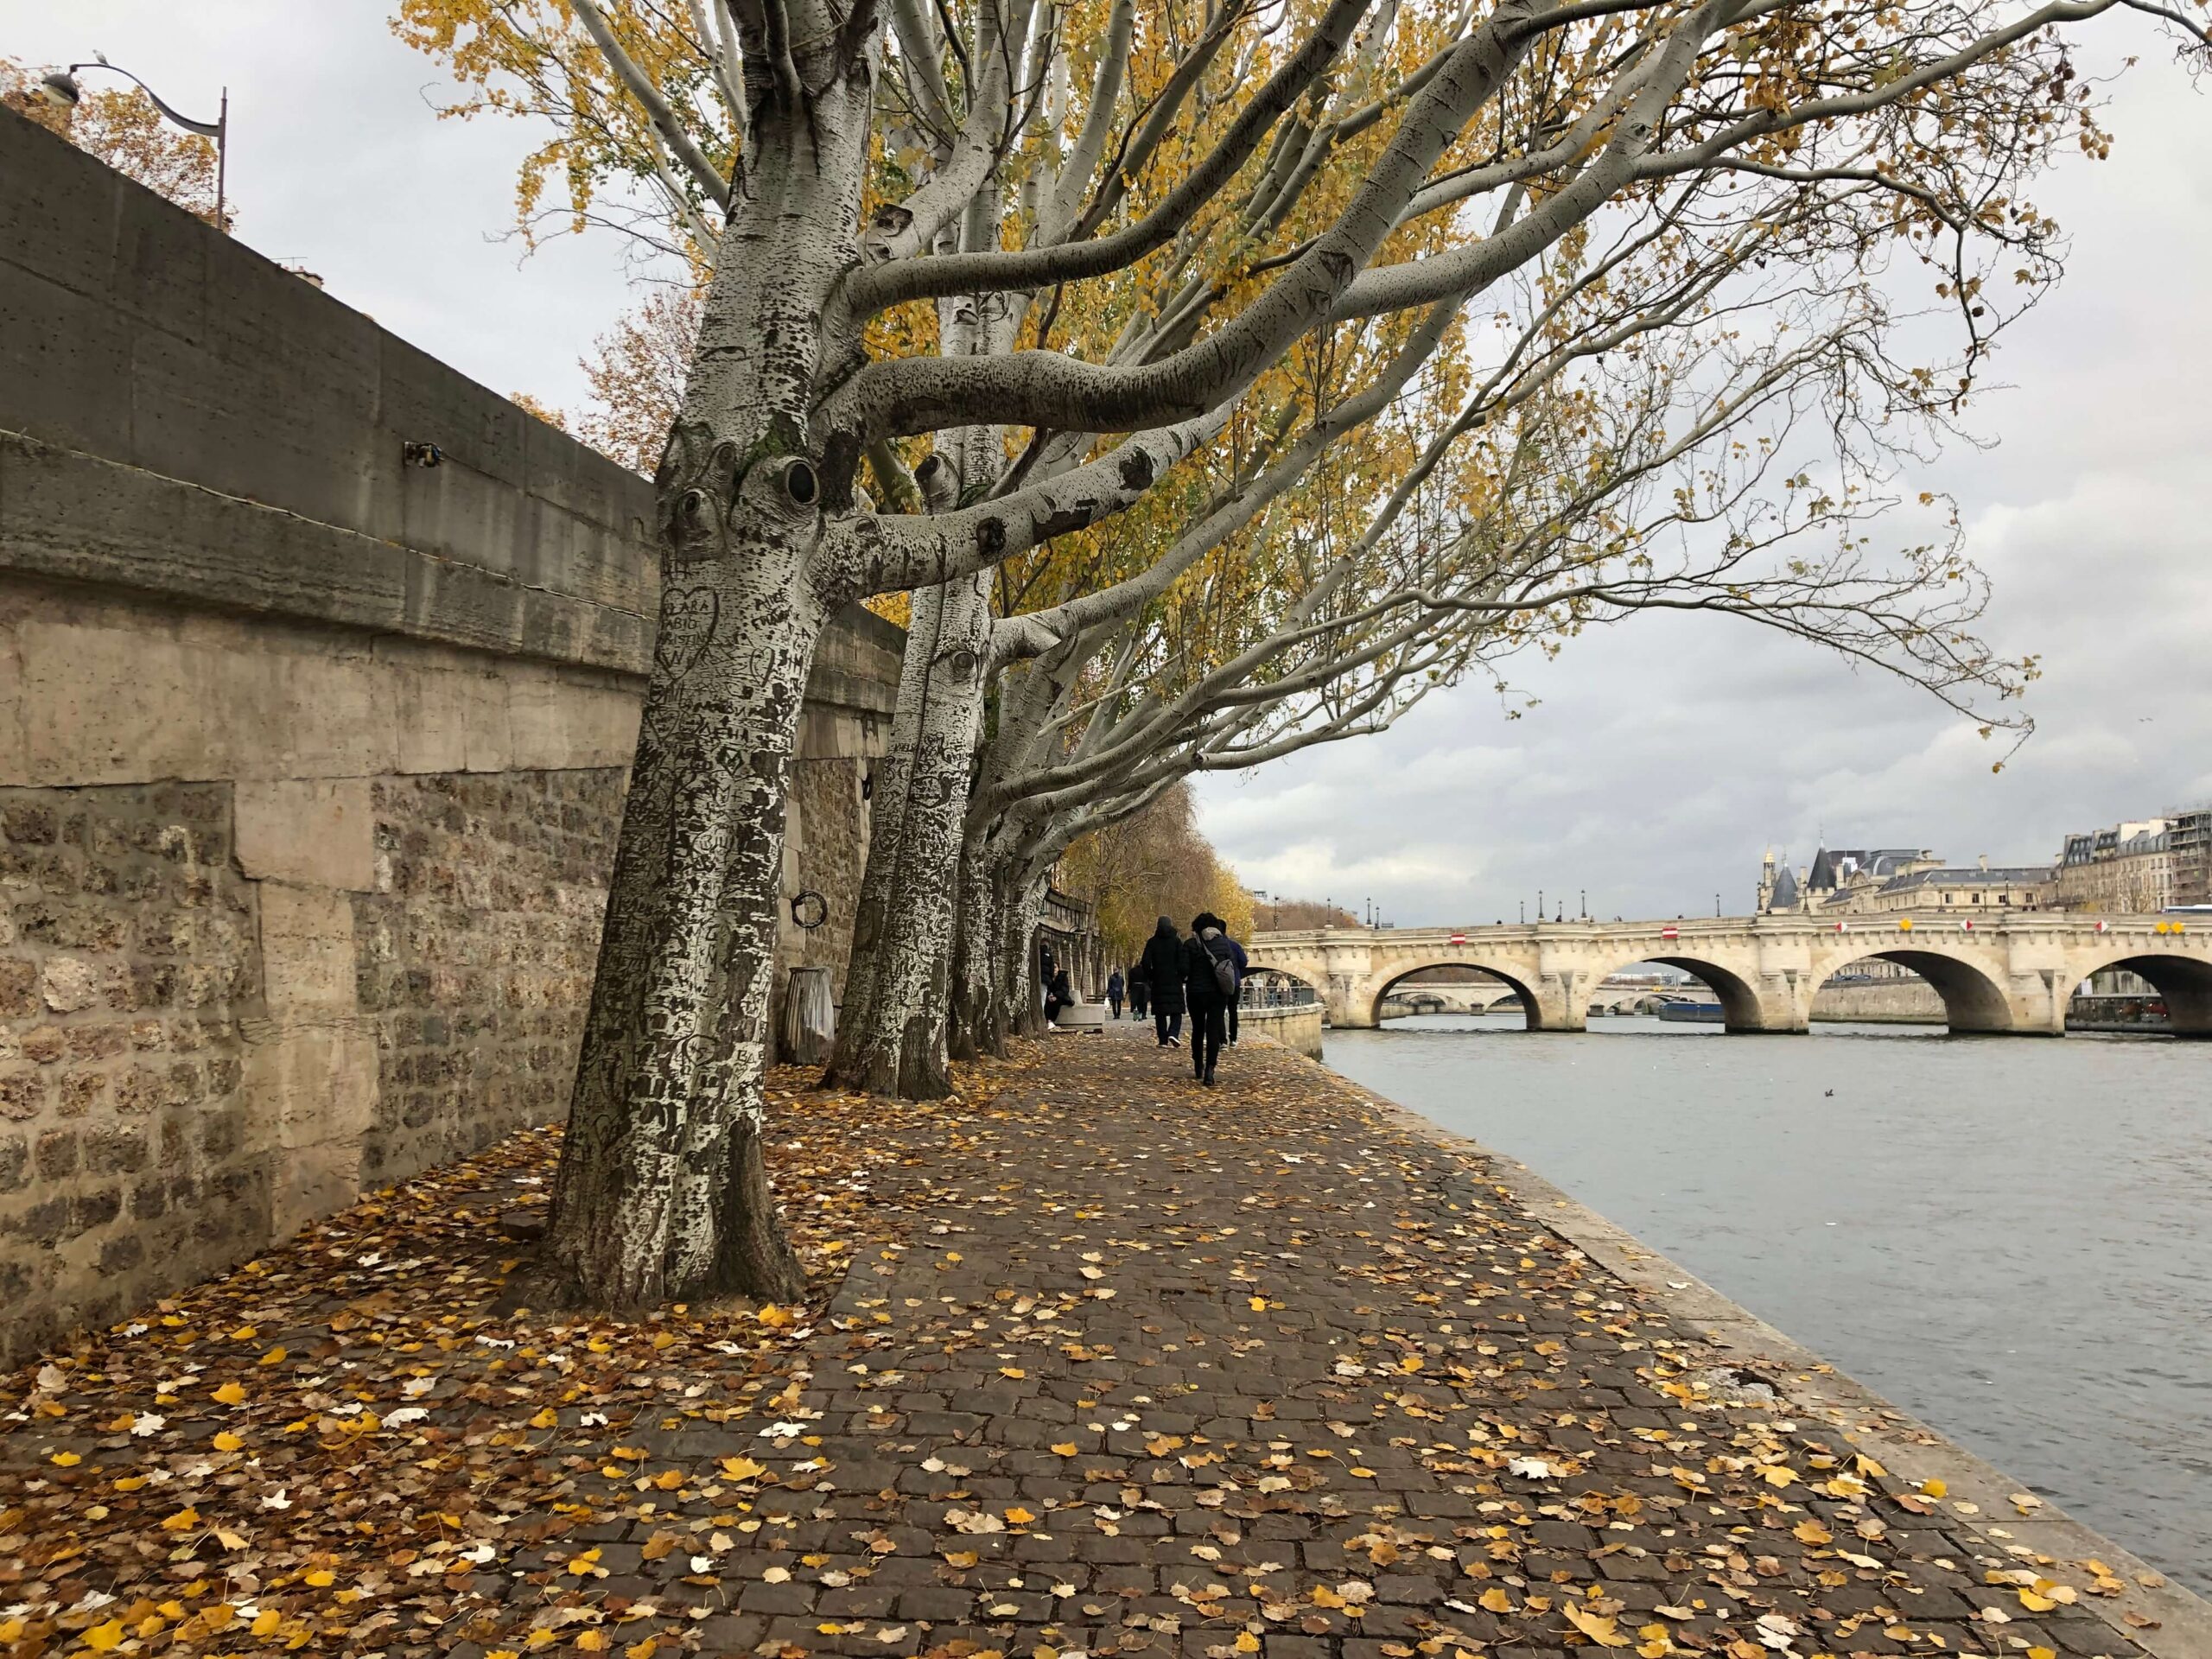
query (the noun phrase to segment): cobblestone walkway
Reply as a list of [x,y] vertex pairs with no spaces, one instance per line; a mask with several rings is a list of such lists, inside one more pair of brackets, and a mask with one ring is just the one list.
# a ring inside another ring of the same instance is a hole
[[[797,1129],[855,1149],[779,1175],[827,1294],[826,1315],[682,1313],[615,1335],[505,1325],[436,1306],[438,1278],[365,1313],[358,1281],[316,1286],[284,1316],[314,1357],[257,1361],[276,1321],[247,1332],[237,1365],[136,1364],[113,1338],[14,1389],[0,1461],[0,1598],[20,1650],[590,1651],[983,1656],[1398,1659],[1462,1653],[1518,1659],[1592,1648],[1713,1654],[2121,1654],[2134,1647],[2087,1609],[2099,1570],[1992,1551],[1948,1518],[1942,1492],[1913,1490],[1711,1356],[1510,1198],[1464,1149],[1380,1109],[1332,1073],[1273,1047],[1231,1051],[1215,1090],[1128,1028],[1055,1039],[988,1101],[948,1110],[793,1104]],[[219,1324],[356,1246],[345,1222],[170,1319]],[[512,1155],[477,1183],[435,1270],[466,1300],[494,1196],[544,1165]],[[209,1395],[245,1412],[271,1364],[294,1390],[254,1421],[271,1449],[257,1458],[254,1426],[207,1415]],[[327,1506],[309,1529],[255,1505],[283,1478],[291,1502]],[[156,1468],[168,1491],[132,1531],[118,1522]]]
[[856,1328],[822,1343],[806,1404],[840,1490],[823,1517],[804,1499],[785,1552],[750,1557],[727,1639],[864,1653],[973,1643],[976,1649],[1362,1659],[1487,1650],[1516,1659],[1589,1646],[1732,1653],[2107,1653],[2122,1645],[2101,1620],[2031,1587],[2042,1573],[1986,1554],[1940,1520],[1940,1508],[1773,1403],[1723,1404],[1746,1378],[1702,1376],[1700,1355],[1625,1289],[1484,1180],[1478,1160],[1395,1126],[1332,1074],[1276,1049],[1236,1050],[1217,1091],[1194,1090],[1172,1058],[1122,1034],[1059,1045],[1044,1079],[1009,1095],[974,1145],[913,1168],[893,1201],[913,1210],[918,1249],[855,1274],[835,1306]]

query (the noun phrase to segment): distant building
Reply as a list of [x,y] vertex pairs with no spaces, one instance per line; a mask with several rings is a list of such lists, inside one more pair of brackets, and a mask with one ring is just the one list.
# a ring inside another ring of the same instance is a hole
[[2177,813],[2171,817],[2171,848],[2174,859],[2175,880],[2172,902],[2177,905],[2212,905],[2212,804]]
[[2056,874],[2057,904],[2069,911],[2142,914],[2158,912],[2176,906],[2212,903],[2212,807],[2203,807],[2140,821],[2129,821],[2066,837]]
[[1948,867],[1925,849],[1831,849],[1822,847],[1808,867],[1796,874],[1769,854],[1764,863],[1759,887],[1759,912],[1842,917],[1938,908],[1959,910],[2032,910],[2052,907],[2055,893],[2054,874],[2049,867],[1992,867],[1985,857],[1970,868]]

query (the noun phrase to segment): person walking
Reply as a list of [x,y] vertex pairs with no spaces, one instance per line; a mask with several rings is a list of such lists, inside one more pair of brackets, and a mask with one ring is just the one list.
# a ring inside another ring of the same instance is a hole
[[1242,983],[1249,970],[1249,960],[1244,946],[1227,934],[1225,922],[1222,924],[1224,938],[1235,967],[1236,987],[1227,1006],[1226,1042],[1228,1046],[1236,1047],[1238,1042]]
[[1225,1019],[1237,995],[1235,963],[1222,919],[1209,912],[1202,912],[1192,919],[1192,937],[1183,943],[1183,990],[1190,1011],[1194,1078],[1204,1086],[1215,1087],[1217,1063],[1226,1037]]
[[1141,1022],[1148,1017],[1149,988],[1141,960],[1129,969],[1127,983],[1133,1019]]
[[1106,998],[1111,1011],[1111,1017],[1118,1021],[1121,1017],[1124,994],[1124,977],[1120,969],[1116,968],[1110,973],[1106,989]]
[[1148,986],[1159,1046],[1179,1048],[1185,1007],[1183,943],[1170,918],[1160,916],[1154,933],[1145,946],[1140,965]]

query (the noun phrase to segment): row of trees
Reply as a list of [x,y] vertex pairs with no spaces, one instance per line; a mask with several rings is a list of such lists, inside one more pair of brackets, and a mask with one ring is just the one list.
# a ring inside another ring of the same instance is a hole
[[1223,918],[1232,938],[1248,938],[1256,922],[1254,899],[1198,826],[1195,800],[1187,783],[1178,783],[1142,810],[1080,837],[1060,862],[1054,879],[1062,890],[1089,904],[1109,963],[1126,967],[1135,963],[1163,912],[1182,925],[1202,910]]
[[542,124],[518,199],[527,226],[616,225],[671,261],[696,339],[656,359],[682,389],[656,459],[664,578],[658,641],[546,1250],[558,1290],[605,1308],[728,1290],[788,1297],[799,1287],[761,1164],[762,1072],[785,788],[807,669],[822,626],[846,604],[907,594],[909,637],[831,1072],[868,1090],[941,1093],[949,1058],[998,1052],[1024,1015],[1027,940],[1046,874],[1071,848],[1152,809],[1192,778],[1382,730],[1433,690],[1472,678],[1502,688],[1512,658],[1650,609],[1711,610],[1800,637],[1911,678],[1993,730],[2033,671],[1975,637],[1986,589],[1925,497],[1901,547],[1875,538],[1902,471],[1957,421],[1995,335],[2056,274],[2057,234],[2023,192],[2062,149],[2106,148],[2063,33],[2112,10],[2196,28],[2149,0],[406,0],[394,27],[472,89],[460,112],[498,109]]

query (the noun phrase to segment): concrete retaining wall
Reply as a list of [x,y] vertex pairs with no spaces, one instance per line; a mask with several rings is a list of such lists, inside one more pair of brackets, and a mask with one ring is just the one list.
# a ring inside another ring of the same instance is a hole
[[[0,1362],[235,1262],[360,1194],[564,1111],[658,603],[650,486],[15,115],[0,110]],[[783,962],[842,969],[866,836],[863,780],[887,727],[901,642],[896,628],[855,612],[826,637],[810,683],[792,798],[785,885],[826,895],[831,920],[811,934],[786,925]],[[406,443],[435,444],[438,466],[409,465]]]

